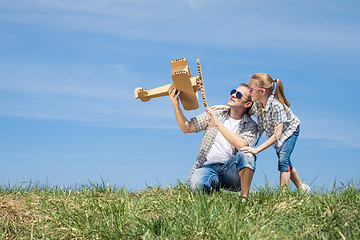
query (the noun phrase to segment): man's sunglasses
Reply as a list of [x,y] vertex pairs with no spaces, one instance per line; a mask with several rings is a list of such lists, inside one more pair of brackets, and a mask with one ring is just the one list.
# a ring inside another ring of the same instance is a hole
[[232,89],[230,93],[230,95],[234,95],[232,94],[236,93],[235,97],[236,95],[236,99],[237,97],[239,99],[244,98],[244,99],[249,101],[249,100],[245,98],[241,92],[236,90],[237,89]]

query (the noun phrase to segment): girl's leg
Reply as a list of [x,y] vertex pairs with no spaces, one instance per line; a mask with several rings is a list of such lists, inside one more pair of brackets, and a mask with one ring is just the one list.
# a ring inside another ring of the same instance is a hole
[[297,188],[301,186],[301,181],[298,174],[296,170],[292,165],[290,158],[291,155],[295,146],[299,133],[299,128],[297,128],[297,129],[293,134],[292,136],[287,139],[284,143],[282,147],[277,153],[279,160],[278,165],[278,169],[280,172],[280,186],[281,188],[284,184],[288,186],[289,186],[289,184],[290,178],[294,184],[295,184]]
[[290,172],[290,178],[291,180],[298,189],[302,184],[302,183],[298,174],[295,168],[293,166],[293,168]]
[[281,171],[280,174],[280,187],[282,188],[284,185],[289,186],[289,182],[291,174],[290,172]]

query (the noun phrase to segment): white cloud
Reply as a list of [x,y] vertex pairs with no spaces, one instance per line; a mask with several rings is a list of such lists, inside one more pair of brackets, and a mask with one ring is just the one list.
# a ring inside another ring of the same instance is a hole
[[[145,73],[130,73],[123,64],[118,64],[104,67],[76,66],[43,65],[34,63],[21,63],[21,71],[19,71],[19,64],[5,63],[0,65],[0,115],[17,117],[51,119],[91,122],[107,126],[116,126],[138,128],[142,126],[165,128],[169,128],[166,122],[174,115],[169,98],[156,99],[144,103],[134,98],[134,88],[140,84],[138,79],[150,82],[152,76]],[[157,119],[163,119],[163,122],[153,123]]]
[[85,1],[51,1],[37,0],[30,3],[16,4],[12,5],[8,3],[4,6],[18,8],[19,12],[4,13],[0,19],[7,21],[23,22],[65,30],[87,31],[111,34],[133,38],[137,38],[176,43],[181,43],[224,46],[254,46],[282,48],[287,47],[322,49],[330,49],[337,48],[349,50],[353,49],[360,40],[360,33],[352,30],[357,28],[357,22],[347,18],[354,15],[352,5],[341,4],[337,13],[334,7],[334,3],[323,4],[299,3],[290,3],[282,1],[277,1],[269,3],[265,1],[246,2],[230,1],[226,2],[218,1],[189,0],[185,1]]
[[344,117],[345,116],[340,116],[336,113],[326,112],[324,111],[320,113],[309,113],[311,112],[302,113],[303,117],[301,119],[301,138],[308,139],[324,141],[323,145],[329,148],[349,148],[347,147],[356,148],[360,148],[360,133],[359,129],[355,127],[357,124],[356,117],[351,115]]
[[1,69],[0,78],[0,90],[4,91],[17,92],[28,94],[58,95],[69,96],[87,97],[105,99],[128,99],[131,94],[131,84],[135,76],[127,71],[123,65],[119,64],[117,65],[98,68],[83,66],[68,66],[64,67],[58,66],[46,66],[28,63],[21,64],[21,71],[19,71],[19,66],[14,64],[3,63],[0,68]]
[[194,9],[200,9],[212,4],[215,2],[221,2],[223,1],[215,0],[186,0],[186,1],[191,8]]
[[125,100],[115,101],[107,101],[103,99],[94,99],[81,97],[57,96],[40,96],[36,94],[24,95],[19,99],[17,94],[11,97],[0,96],[0,115],[4,116],[39,119],[60,120],[83,122],[106,127],[127,128],[164,128],[162,129],[174,128],[177,126],[172,107],[170,102],[165,99],[161,101],[152,100],[152,103],[143,103],[133,98]]
[[[277,1],[270,3],[263,1],[226,1],[206,1],[201,0],[169,1],[102,1],[98,0],[84,1],[62,1],[46,0],[14,1],[2,3],[3,9],[13,9],[0,15],[0,22],[23,24],[25,29],[32,24],[38,27],[34,28],[40,32],[59,31],[60,39],[72,33],[69,29],[80,31],[100,36],[104,33],[111,34],[111,38],[122,43],[123,38],[138,38],[139,47],[153,40],[158,44],[165,42],[199,48],[218,47],[245,49],[251,45],[260,48],[283,48],[290,47],[299,51],[305,48],[314,49],[359,51],[357,45],[360,40],[360,34],[352,29],[359,23],[357,19],[347,19],[346,16],[354,17],[351,9],[342,4],[339,8],[339,15],[332,17],[326,15],[336,13],[333,3],[324,5],[318,4],[314,5],[308,1],[291,4],[286,1]],[[20,114],[27,116],[86,120],[111,122],[123,116],[125,111],[132,112],[130,116],[137,117],[143,114],[151,119],[166,119],[157,126],[168,126],[168,119],[174,115],[159,110],[165,108],[170,111],[168,100],[155,99],[148,103],[141,103],[133,97],[133,89],[139,86],[147,88],[156,87],[157,84],[143,84],[152,82],[154,77],[141,69],[136,73],[127,69],[127,65],[122,63],[112,66],[71,66],[64,63],[60,66],[53,62],[53,65],[42,62],[32,64],[19,61],[14,64],[3,58],[0,67],[0,92],[5,93],[12,92],[26,97],[35,96],[35,101],[23,101],[2,97],[1,114]],[[309,122],[306,126],[312,126],[314,131],[303,130],[305,137],[310,138],[323,137],[330,140],[333,135],[318,122]],[[22,48],[15,48],[23,38],[5,32],[0,37],[4,42],[2,50],[9,49],[23,52]],[[353,138],[352,136],[343,137],[341,130],[337,130],[337,138],[344,142]],[[101,39],[92,46],[86,46],[86,50],[103,47]],[[144,47],[146,52],[142,55],[151,55],[152,51]],[[268,60],[256,59],[257,64]],[[51,110],[53,106],[58,106],[57,112]],[[279,5],[284,5],[284,10],[279,10]],[[132,123],[132,126],[140,127],[137,123]],[[131,49],[126,54],[134,54]],[[247,63],[254,59],[246,59]],[[138,111],[130,111],[134,107]],[[9,101],[13,105],[6,105]],[[153,60],[149,56],[147,60]]]

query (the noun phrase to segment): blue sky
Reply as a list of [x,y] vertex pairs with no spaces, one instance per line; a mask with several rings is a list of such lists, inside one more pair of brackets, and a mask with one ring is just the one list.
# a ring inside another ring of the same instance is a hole
[[[132,190],[144,189],[146,185],[155,186],[175,185],[179,181],[185,181],[198,152],[202,134],[183,134],[178,127],[170,100],[166,97],[154,99],[145,103],[134,99],[133,90],[137,87],[152,88],[171,83],[170,61],[182,57],[187,59],[192,71],[196,76],[196,59],[200,57],[208,104],[226,104],[231,89],[248,80],[251,75],[258,72],[265,72],[283,81],[287,97],[294,112],[301,120],[301,132],[292,159],[302,179],[316,188],[330,188],[335,181],[359,180],[360,173],[359,152],[360,148],[359,113],[357,109],[359,83],[358,76],[360,48],[360,3],[356,1],[316,1],[254,0],[250,1],[190,0],[184,1],[106,0],[61,0],[15,0],[0,2],[0,178],[1,184],[19,184],[30,181],[65,186],[105,181]],[[275,186],[279,181],[275,151],[271,148],[258,155],[257,168],[253,181],[253,187],[263,187],[266,181]],[[197,110],[184,112],[188,119],[204,111],[202,106]]]

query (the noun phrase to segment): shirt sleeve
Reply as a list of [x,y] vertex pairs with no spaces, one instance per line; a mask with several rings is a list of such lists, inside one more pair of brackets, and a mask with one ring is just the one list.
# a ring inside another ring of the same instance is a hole
[[206,112],[205,112],[201,114],[191,119],[191,120],[194,124],[196,131],[197,132],[204,131],[208,126],[208,124],[203,121],[206,120],[210,121],[210,118]]
[[249,146],[251,147],[255,144],[258,132],[257,124],[254,122],[252,121],[246,124],[245,123],[245,127],[241,132],[239,136],[246,140]]

